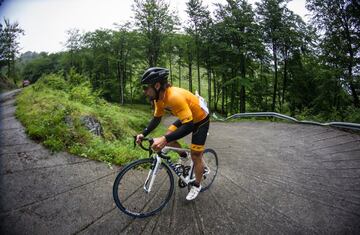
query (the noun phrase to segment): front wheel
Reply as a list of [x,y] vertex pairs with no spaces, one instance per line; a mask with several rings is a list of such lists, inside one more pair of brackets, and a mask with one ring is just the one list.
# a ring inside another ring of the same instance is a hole
[[121,170],[115,180],[113,187],[113,195],[115,203],[120,210],[130,216],[142,218],[154,215],[162,209],[167,204],[171,197],[174,189],[174,179],[169,167],[163,163],[159,166],[150,192],[146,191],[149,181],[146,185],[146,179],[151,180],[152,174],[156,164],[156,159],[150,158],[134,161]]

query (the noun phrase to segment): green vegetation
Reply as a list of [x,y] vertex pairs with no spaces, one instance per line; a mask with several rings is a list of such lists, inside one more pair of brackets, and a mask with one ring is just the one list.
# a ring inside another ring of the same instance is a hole
[[[65,44],[67,51],[52,54],[27,52],[16,61],[17,47],[17,37],[23,33],[17,23],[5,22],[5,27],[0,32],[0,42],[0,72],[9,80],[29,79],[34,84],[43,74],[62,73],[66,79],[71,70],[88,77],[89,90],[96,91],[107,101],[122,104],[145,104],[139,82],[139,78],[146,68],[153,66],[162,66],[170,69],[169,81],[174,85],[186,88],[193,92],[197,91],[207,99],[211,111],[227,116],[241,112],[277,112],[297,118],[323,122],[335,121],[360,122],[360,103],[359,99],[360,85],[360,35],[359,4],[354,1],[332,0],[306,0],[306,7],[310,12],[312,20],[306,23],[297,15],[289,9],[287,0],[260,0],[252,6],[247,0],[229,0],[221,4],[216,4],[212,13],[202,0],[187,0],[187,8],[188,20],[181,25],[176,15],[164,0],[135,0],[133,6],[133,21],[123,24],[118,24],[116,30],[104,29],[81,33],[78,29],[68,30],[68,38]],[[71,97],[82,96],[83,89],[74,89]],[[95,102],[90,99],[82,102]]]
[[[140,132],[147,124],[151,116],[150,106],[124,106],[113,105],[98,97],[98,94],[93,93],[90,85],[86,78],[71,71],[66,80],[60,75],[56,74],[52,74],[44,76],[35,84],[24,89],[22,93],[17,97],[17,108],[16,115],[26,128],[27,134],[33,139],[41,142],[47,147],[54,151],[65,150],[73,154],[109,163],[119,164],[123,164],[136,158],[147,157],[147,153],[139,148],[134,148],[132,136]],[[89,132],[81,120],[85,116],[90,116],[99,121],[103,129],[103,133],[102,137]],[[159,127],[153,135],[154,136],[160,135],[164,132],[164,128]]]

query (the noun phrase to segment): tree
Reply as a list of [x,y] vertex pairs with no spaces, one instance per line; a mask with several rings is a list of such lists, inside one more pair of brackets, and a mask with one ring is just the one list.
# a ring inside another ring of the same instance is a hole
[[22,74],[21,74],[23,78],[31,81],[31,83],[35,83],[40,77],[46,74],[54,73],[58,72],[62,69],[61,68],[59,64],[60,58],[63,55],[59,54],[51,54],[49,55],[45,52],[43,52],[39,54],[33,59],[28,61],[23,69]]
[[248,4],[246,0],[227,0],[227,5],[218,5],[218,8],[216,16],[218,21],[218,39],[226,44],[229,49],[229,53],[225,54],[229,57],[230,80],[226,82],[229,85],[231,92],[230,91],[231,99],[232,109],[236,108],[237,101],[236,97],[240,97],[239,108],[240,112],[246,112],[246,87],[248,87],[250,82],[248,70],[250,62],[257,57],[261,52],[261,47],[262,49],[258,27],[254,21],[255,15],[250,4]]
[[312,41],[310,36],[311,32],[306,26],[304,22],[301,17],[295,14],[289,9],[285,8],[283,16],[282,34],[280,41],[280,45],[279,49],[282,60],[282,70],[283,78],[282,87],[282,91],[279,95],[280,112],[282,111],[282,107],[285,102],[285,95],[289,81],[288,72],[288,64],[290,59],[295,56],[296,57],[295,61],[300,64],[302,63],[301,58],[302,51],[306,52],[307,45],[311,45]]
[[112,92],[113,86],[108,82],[116,77],[115,73],[116,69],[115,65],[111,65],[111,59],[110,54],[113,48],[111,42],[112,44],[113,32],[110,30],[103,29],[101,30],[96,30],[93,32],[89,32],[84,34],[84,46],[83,44],[84,50],[88,50],[87,56],[90,56],[86,61],[92,66],[87,66],[89,70],[89,78],[95,90],[100,88],[104,89],[104,94],[107,99],[111,100],[113,95],[116,92]]
[[283,35],[283,19],[284,11],[286,7],[287,0],[262,0],[256,3],[257,7],[257,13],[259,17],[261,26],[264,33],[264,37],[265,43],[267,43],[272,53],[272,58],[274,65],[274,77],[273,88],[272,105],[271,110],[275,111],[276,98],[277,94],[278,84],[278,62],[279,52],[281,44],[281,39]]
[[[128,29],[132,27],[129,22],[122,25],[118,25],[118,30],[114,34],[112,45],[113,45],[113,51],[112,56],[115,61],[116,65],[116,72],[120,87],[120,103],[123,104],[125,103],[126,83],[131,83],[131,78],[136,64],[138,64],[139,60],[142,56],[140,52],[135,48],[141,48],[139,44],[139,36],[136,32],[132,32]],[[132,94],[131,88],[130,86],[130,93]],[[132,99],[132,95],[130,95],[130,100]],[[132,86],[132,84],[129,85]]]
[[201,94],[200,73],[200,50],[201,36],[202,32],[207,25],[210,17],[210,13],[207,8],[208,7],[203,6],[203,4],[202,0],[188,0],[190,1],[185,4],[187,5],[187,9],[186,11],[190,19],[188,23],[190,24],[187,28],[186,26],[186,31],[194,38],[195,46],[195,50],[197,66],[197,70],[198,90],[199,94]]
[[183,34],[175,34],[173,35],[174,39],[174,52],[177,58],[178,74],[178,86],[181,87],[182,87],[181,80],[182,82],[182,76],[181,71],[182,73],[182,67],[185,62],[186,52],[186,47],[187,35]]
[[123,106],[124,102],[124,94],[126,77],[127,59],[127,58],[129,54],[129,50],[131,50],[128,45],[129,44],[128,37],[128,31],[127,31],[129,24],[126,24],[119,27],[119,31],[118,32],[115,36],[115,55],[117,66],[117,73],[120,85],[120,92],[121,100],[120,102]]
[[169,4],[167,4],[162,0],[134,0],[133,10],[135,14],[135,24],[138,28],[140,32],[142,32],[146,40],[145,44],[147,60],[149,67],[158,66],[159,64],[160,57],[162,53],[161,48],[165,38],[173,31],[177,21],[176,15],[169,10]]
[[165,56],[167,57],[169,66],[169,79],[171,84],[173,84],[173,65],[175,45],[174,40],[175,38],[173,34],[170,34],[166,39],[164,42],[164,46]]
[[193,91],[192,74],[192,67],[194,56],[193,57],[194,51],[194,46],[193,39],[188,35],[186,35],[186,45],[185,54],[186,52],[185,61],[187,62],[188,66],[188,71],[189,89],[192,93]]
[[320,46],[324,57],[324,61],[335,70],[340,71],[338,78],[339,82],[343,83],[352,97],[354,107],[360,107],[360,104],[358,94],[360,86],[359,76],[360,78],[360,21],[359,4],[357,1],[343,0],[307,0],[306,7],[313,13],[313,23],[320,34],[321,42]]
[[10,78],[12,77],[14,84],[16,84],[16,80],[14,68],[15,66],[15,61],[16,57],[19,52],[20,49],[18,39],[19,36],[24,34],[24,30],[20,28],[18,22],[10,23],[10,19],[4,19],[5,24],[5,28],[0,22],[0,69],[5,66],[7,66],[7,77]]
[[204,19],[204,24],[201,29],[201,34],[200,34],[202,42],[200,57],[207,71],[208,89],[208,100],[209,108],[212,101],[212,84],[211,86],[212,78],[212,72],[213,62],[211,58],[213,53],[213,52],[212,48],[215,46],[215,42],[213,40],[215,36],[214,34],[213,25],[213,20],[210,15],[208,13]]
[[69,52],[70,60],[70,65],[71,69],[73,67],[77,69],[77,72],[81,72],[80,69],[80,62],[78,56],[79,56],[79,52],[81,48],[82,42],[82,35],[80,34],[80,30],[75,28],[67,31],[68,37],[67,42],[66,40],[65,45]]

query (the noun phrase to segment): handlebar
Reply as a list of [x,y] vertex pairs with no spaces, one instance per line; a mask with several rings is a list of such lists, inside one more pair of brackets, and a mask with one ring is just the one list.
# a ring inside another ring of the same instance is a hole
[[[140,145],[140,146],[143,150],[151,152],[152,151],[151,146],[154,142],[153,139],[154,138],[143,138],[139,145]],[[144,147],[142,143],[143,141],[147,141],[149,142],[149,146],[148,148]],[[134,148],[136,145],[136,140],[137,136],[133,136],[134,138]]]
[[[149,152],[149,157],[153,152],[153,151],[151,147],[154,142],[153,138],[143,138],[140,143],[141,144],[139,144],[142,149]],[[159,151],[158,154],[161,158],[168,159],[170,159],[170,157],[163,154],[161,153],[163,152]],[[144,141],[148,141],[149,145],[149,147],[147,148],[141,143]],[[136,136],[132,136],[134,137],[134,148],[136,145]]]

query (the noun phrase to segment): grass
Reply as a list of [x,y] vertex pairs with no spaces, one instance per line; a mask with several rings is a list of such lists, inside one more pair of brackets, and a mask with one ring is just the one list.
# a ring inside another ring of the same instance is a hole
[[[72,154],[113,164],[122,165],[136,159],[147,157],[148,153],[142,150],[138,147],[134,149],[133,142],[133,136],[142,131],[146,126],[152,115],[149,106],[140,105],[120,106],[108,103],[92,92],[89,84],[85,82],[79,84],[73,85],[58,75],[48,75],[41,78],[37,83],[25,88],[17,98],[17,106],[16,115],[25,127],[28,135],[33,139],[41,143],[52,151],[66,151]],[[80,119],[85,116],[90,116],[94,118],[101,124],[103,131],[103,135],[99,136],[91,134]],[[159,126],[152,134],[152,136],[161,136],[165,131],[165,127]]]

